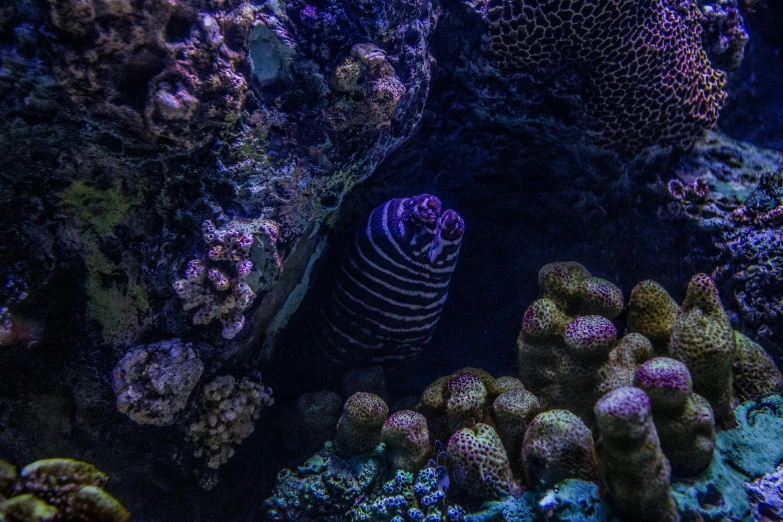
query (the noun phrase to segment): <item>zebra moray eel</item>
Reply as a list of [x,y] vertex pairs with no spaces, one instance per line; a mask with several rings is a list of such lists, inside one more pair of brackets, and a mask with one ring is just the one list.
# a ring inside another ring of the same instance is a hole
[[417,354],[431,339],[447,298],[449,282],[458,258],[465,223],[454,210],[441,211],[441,201],[433,195],[423,194],[414,197],[393,199],[376,208],[363,222],[341,261],[341,266],[331,284],[331,289],[321,305],[313,339],[317,349],[333,363],[343,366],[356,366],[399,361]]

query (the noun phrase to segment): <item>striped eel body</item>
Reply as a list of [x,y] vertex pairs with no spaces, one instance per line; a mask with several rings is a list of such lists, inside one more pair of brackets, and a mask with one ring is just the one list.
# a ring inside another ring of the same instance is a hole
[[314,329],[315,347],[332,362],[342,366],[358,366],[399,361],[417,354],[431,339],[447,298],[449,282],[458,258],[465,223],[454,210],[441,211],[441,201],[435,196],[424,194],[409,198],[393,199],[376,208],[362,224],[342,259],[340,268],[331,284],[331,289],[319,310],[320,317]]

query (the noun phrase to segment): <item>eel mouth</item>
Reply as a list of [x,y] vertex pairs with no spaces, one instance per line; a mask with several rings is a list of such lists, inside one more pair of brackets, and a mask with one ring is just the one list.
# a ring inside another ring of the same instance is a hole
[[464,232],[465,227],[464,222],[457,212],[451,209],[447,209],[437,221],[437,233],[440,238],[449,241],[455,241],[461,238]]
[[410,212],[409,216],[413,222],[422,224],[430,228],[434,226],[441,214],[441,210],[442,206],[441,201],[437,197],[430,194],[421,194],[408,199],[405,203]]

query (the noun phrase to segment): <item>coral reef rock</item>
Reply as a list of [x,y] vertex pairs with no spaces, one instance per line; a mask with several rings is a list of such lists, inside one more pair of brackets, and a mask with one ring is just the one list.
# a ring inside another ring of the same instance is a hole
[[113,372],[113,386],[117,399],[117,409],[139,424],[168,425],[174,423],[178,414],[184,410],[191,393],[200,379],[204,366],[192,344],[180,342],[179,338],[134,348],[124,355]]

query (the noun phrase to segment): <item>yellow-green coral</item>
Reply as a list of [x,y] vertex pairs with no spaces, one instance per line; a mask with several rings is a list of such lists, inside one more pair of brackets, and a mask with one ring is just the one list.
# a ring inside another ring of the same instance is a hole
[[127,219],[131,206],[129,200],[123,193],[119,181],[104,190],[88,185],[84,180],[77,180],[61,193],[61,204],[64,210],[74,218],[80,229],[91,232],[100,237],[111,234],[114,227]]
[[550,410],[536,416],[528,427],[523,440],[521,455],[528,487],[536,488],[548,488],[568,478],[576,478],[588,481],[597,481],[597,464],[594,444],[591,432],[580,418],[566,410]]
[[737,349],[733,362],[733,382],[734,394],[740,403],[748,400],[761,398],[768,395],[783,393],[783,377],[772,359],[761,346],[739,332],[734,332]]
[[632,333],[640,333],[650,340],[657,354],[663,354],[667,353],[675,318],[680,309],[679,305],[673,300],[662,286],[651,280],[646,280],[637,284],[632,290],[629,304],[627,326],[627,332]]
[[670,353],[672,357],[685,363],[693,378],[694,391],[705,397],[710,403],[714,412],[716,421],[719,425],[730,427],[734,422],[732,406],[732,369],[736,348],[734,333],[726,313],[723,308],[713,280],[705,274],[696,274],[690,281],[682,307],[675,320],[672,330]]
[[651,410],[650,400],[640,388],[625,387],[610,392],[600,399],[594,408],[599,432],[597,445],[601,476],[606,488],[607,498],[621,519],[643,522],[674,522],[679,519],[676,505],[670,492],[671,476],[669,464],[661,449]]
[[0,461],[0,467],[3,471],[0,481],[6,485],[5,490],[13,481],[13,487],[9,494],[9,498],[4,500],[0,496],[0,519],[24,522],[63,521],[76,522],[127,522],[130,516],[126,508],[104,489],[108,479],[107,475],[90,463],[69,459],[56,458],[36,461],[22,469],[17,476],[11,477],[16,468],[4,461]]
[[381,432],[388,415],[388,405],[379,397],[371,393],[363,392],[357,392],[350,397],[344,405],[342,414],[338,422],[335,440],[335,447],[339,454],[346,456],[357,455],[371,451],[381,442]]

